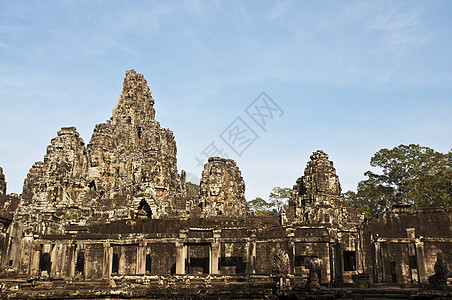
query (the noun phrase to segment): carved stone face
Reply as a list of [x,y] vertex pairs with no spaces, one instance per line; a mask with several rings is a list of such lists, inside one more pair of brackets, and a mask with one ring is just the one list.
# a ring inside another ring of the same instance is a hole
[[221,168],[217,166],[212,166],[211,171],[210,169],[210,174],[213,175],[221,175],[223,172]]
[[217,184],[213,185],[210,185],[209,188],[209,195],[212,196],[218,196],[220,193],[221,189],[221,185]]
[[331,177],[327,174],[317,174],[319,173],[315,174],[314,173],[313,177],[316,187],[317,192],[327,192],[329,189],[329,177]]

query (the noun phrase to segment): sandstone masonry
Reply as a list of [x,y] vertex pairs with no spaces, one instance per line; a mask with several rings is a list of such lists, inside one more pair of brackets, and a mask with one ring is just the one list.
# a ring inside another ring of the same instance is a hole
[[[6,195],[6,180],[0,167],[0,288],[2,297],[25,299],[30,298],[173,298],[196,297],[228,298],[324,297],[350,297],[352,292],[344,287],[352,288],[357,299],[384,297],[394,298],[432,296],[451,297],[447,277],[452,265],[452,209],[397,207],[374,218],[365,219],[361,210],[347,207],[342,200],[339,178],[328,155],[319,149],[310,156],[302,176],[296,180],[290,202],[278,215],[258,216],[248,209],[245,197],[245,183],[237,164],[231,159],[210,157],[204,166],[198,195],[187,197],[184,171],[177,173],[176,144],[172,131],[160,127],[155,118],[154,101],[144,76],[131,70],[126,72],[122,92],[109,120],[96,126],[88,145],[83,141],[75,127],[63,127],[50,143],[43,161],[34,164],[26,177],[22,195]],[[435,294],[421,290],[429,285],[444,290]]]

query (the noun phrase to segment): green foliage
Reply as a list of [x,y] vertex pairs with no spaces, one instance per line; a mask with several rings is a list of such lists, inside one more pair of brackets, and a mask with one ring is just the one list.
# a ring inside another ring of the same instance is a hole
[[288,188],[274,187],[269,195],[270,204],[270,208],[271,207],[279,213],[281,210],[283,206],[287,205],[288,202],[292,195],[292,189]]
[[271,215],[273,213],[269,210],[270,206],[269,203],[263,199],[259,197],[256,197],[256,198],[250,201],[248,201],[248,205],[250,208],[250,209],[254,211],[256,215],[263,216],[267,215]]
[[66,221],[70,219],[71,219],[72,215],[68,212],[67,212],[64,217],[65,222]]
[[186,182],[187,192],[188,197],[191,198],[196,198],[199,194],[199,185],[195,184],[191,182]]
[[452,152],[445,154],[437,152],[427,147],[412,144],[408,145],[401,145],[392,149],[381,149],[372,157],[370,163],[372,167],[382,167],[382,175],[369,171],[364,174],[369,178],[358,183],[357,193],[349,191],[343,195],[346,202],[351,206],[361,208],[369,214],[377,214],[394,205],[401,204],[409,204],[421,207],[429,206],[442,207],[452,207]]

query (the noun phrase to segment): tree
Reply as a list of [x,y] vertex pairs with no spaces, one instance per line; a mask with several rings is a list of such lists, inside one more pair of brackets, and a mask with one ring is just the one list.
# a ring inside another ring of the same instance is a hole
[[346,201],[352,206],[361,208],[369,214],[376,214],[398,204],[408,204],[420,207],[425,206],[452,207],[452,152],[444,154],[422,146],[411,144],[407,145],[401,145],[392,149],[381,149],[370,159],[370,166],[382,168],[382,175],[369,171],[364,174],[369,178],[358,183],[357,192],[349,191],[343,195]]
[[248,201],[248,205],[255,213],[255,214],[259,216],[269,215],[272,213],[269,211],[270,205],[265,200],[259,197],[256,197],[256,198],[250,201]]
[[291,198],[292,194],[292,189],[288,188],[274,187],[269,195],[270,205],[270,207],[273,207],[278,213],[281,212],[281,208],[285,205],[287,205],[289,199]]
[[191,182],[187,182],[186,184],[187,192],[187,196],[190,198],[196,198],[199,194],[199,185],[195,184]]

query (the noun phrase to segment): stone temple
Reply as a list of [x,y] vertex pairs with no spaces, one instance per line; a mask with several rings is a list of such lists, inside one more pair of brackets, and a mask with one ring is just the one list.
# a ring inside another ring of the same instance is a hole
[[160,127],[155,118],[154,101],[144,76],[132,70],[126,72],[122,92],[110,120],[96,126],[88,145],[83,141],[75,127],[63,127],[51,141],[43,161],[34,164],[25,178],[22,195],[6,194],[6,178],[0,167],[0,217],[2,228],[0,239],[0,287],[2,296],[21,299],[36,298],[191,298],[267,298],[342,297],[354,292],[354,299],[378,298],[383,295],[390,297],[451,297],[448,284],[452,261],[452,211],[448,209],[396,207],[374,218],[365,219],[361,211],[344,206],[338,175],[328,155],[321,150],[313,152],[302,176],[294,181],[293,193],[288,206],[277,216],[257,216],[248,208],[245,198],[245,184],[238,165],[231,159],[212,157],[205,163],[197,197],[188,197],[184,171],[178,172],[176,143],[172,131]]

